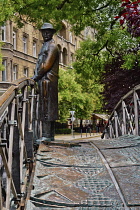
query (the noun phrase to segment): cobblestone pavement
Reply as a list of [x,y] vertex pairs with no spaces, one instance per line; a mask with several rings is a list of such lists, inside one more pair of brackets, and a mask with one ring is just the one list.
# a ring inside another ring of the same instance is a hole
[[31,192],[26,207],[27,210],[45,210],[49,209],[53,210],[57,209],[76,210],[121,210],[125,209],[136,210],[140,210],[140,137],[132,136],[124,136],[120,138],[112,140],[103,140],[93,137],[85,140],[85,141],[77,139],[70,141],[57,140],[51,143],[45,144],[40,144],[39,149],[37,154],[36,165],[33,181],[34,188]]

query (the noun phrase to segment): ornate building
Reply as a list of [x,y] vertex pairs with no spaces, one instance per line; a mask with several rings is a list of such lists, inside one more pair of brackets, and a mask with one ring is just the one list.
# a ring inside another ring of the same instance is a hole
[[[11,82],[24,76],[31,77],[33,76],[37,58],[43,42],[41,33],[30,24],[26,24],[23,28],[19,29],[12,21],[7,21],[5,25],[0,28],[0,39],[2,42],[2,51],[4,70],[0,72],[0,81]],[[88,36],[94,37],[94,32],[90,28],[86,28],[81,34],[80,36],[75,36],[71,30],[71,26],[64,20],[62,24],[62,28],[56,35],[55,33],[54,39],[60,51],[60,67],[64,68],[71,67],[71,65],[74,60],[74,56],[76,49],[80,47],[80,42]]]

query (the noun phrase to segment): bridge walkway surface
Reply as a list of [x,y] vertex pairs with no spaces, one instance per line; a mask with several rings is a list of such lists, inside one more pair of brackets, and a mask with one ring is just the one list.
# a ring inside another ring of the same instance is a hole
[[102,138],[93,136],[89,138],[77,139],[65,139],[65,140],[58,138],[53,142],[43,143],[40,144],[36,155],[35,167],[27,196],[26,207],[27,210],[42,210],[49,209],[53,210],[57,209],[78,210],[113,210],[121,210],[125,209],[136,210],[140,210],[140,136],[129,135],[125,135],[114,139],[106,139],[100,140]]

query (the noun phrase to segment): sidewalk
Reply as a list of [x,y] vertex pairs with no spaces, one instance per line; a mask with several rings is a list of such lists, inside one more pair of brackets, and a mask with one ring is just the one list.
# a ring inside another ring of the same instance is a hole
[[88,133],[81,133],[83,134],[77,133],[72,134],[74,135],[70,134],[56,134],[55,136],[55,140],[60,140],[67,141],[71,140],[69,141],[74,140],[83,140],[91,138],[95,138],[98,137],[98,139],[102,139],[101,138],[102,133],[90,133],[92,134]]

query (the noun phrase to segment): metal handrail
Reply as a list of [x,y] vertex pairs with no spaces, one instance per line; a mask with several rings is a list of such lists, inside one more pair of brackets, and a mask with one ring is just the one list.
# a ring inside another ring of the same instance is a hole
[[35,108],[36,102],[36,96],[34,92],[35,82],[29,78],[25,77],[10,83],[0,83],[0,87],[6,90],[0,97],[0,172],[1,170],[0,179],[0,209],[6,209],[7,210],[11,208],[11,205],[19,205],[21,209],[24,205],[25,195],[26,194],[25,190],[31,174],[33,163],[34,158],[33,145],[33,132],[34,134],[33,120],[37,120],[33,116]]

